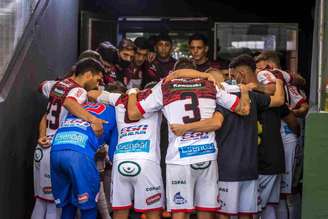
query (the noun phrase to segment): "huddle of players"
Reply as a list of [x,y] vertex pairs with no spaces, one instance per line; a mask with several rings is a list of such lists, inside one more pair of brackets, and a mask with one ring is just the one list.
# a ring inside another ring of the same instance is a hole
[[[51,170],[52,190],[58,206],[63,208],[62,217],[73,218],[77,206],[81,210],[83,218],[95,218],[95,201],[99,188],[96,171],[93,161],[86,165],[85,159],[92,160],[96,151],[103,142],[110,144],[110,151],[114,151],[112,179],[112,208],[114,212],[114,218],[128,218],[128,210],[133,204],[136,211],[146,212],[147,217],[159,218],[164,205],[164,193],[160,165],[160,128],[161,111],[170,124],[169,135],[169,145],[166,158],[166,197],[167,209],[172,212],[172,217],[180,219],[196,209],[200,218],[210,218],[213,212],[219,212],[221,217],[238,214],[254,214],[266,207],[267,202],[279,202],[278,174],[284,173],[285,160],[282,146],[273,148],[271,142],[280,138],[280,118],[286,120],[281,129],[286,130],[286,124],[297,133],[297,128],[288,107],[279,107],[268,111],[268,107],[283,106],[284,100],[282,85],[291,86],[292,77],[286,72],[275,73],[276,77],[284,79],[283,83],[271,74],[280,70],[267,64],[257,72],[254,58],[247,56],[236,57],[230,64],[231,76],[239,83],[247,83],[247,86],[233,86],[223,83],[222,73],[212,68],[207,74],[192,70],[206,63],[210,67],[212,63],[208,61],[195,66],[193,62],[181,60],[175,64],[175,72],[170,74],[164,81],[159,77],[160,82],[153,88],[144,90],[139,93],[135,89],[131,89],[125,94],[102,91],[92,91],[88,93],[89,98],[115,107],[115,115],[104,112],[114,108],[105,105],[87,103],[83,108],[77,105],[86,102],[86,90],[94,89],[104,73],[104,81],[118,80],[123,75],[123,83],[128,85],[131,80],[117,70],[122,64],[122,58],[129,54],[120,54],[124,49],[116,53],[120,61],[115,64],[104,61],[106,70],[102,68],[102,63],[93,58],[82,59],[77,63],[73,76],[60,81],[49,81],[41,86],[44,94],[50,98],[47,113],[47,129],[56,128],[52,125],[67,116],[54,118],[66,110],[78,117],[68,117],[53,139],[51,150]],[[251,88],[270,93],[275,89],[274,95],[270,97],[253,91],[247,93]],[[262,124],[262,138],[258,146],[258,119]],[[97,137],[94,133],[100,134],[99,127],[104,122],[104,134]],[[265,59],[264,54],[257,59],[258,68]],[[295,104],[294,110],[298,110],[304,105],[302,101]],[[271,127],[273,123],[279,126],[279,134]],[[192,47],[197,55],[197,44],[205,41],[200,40]],[[86,155],[79,160],[77,153]],[[234,115],[231,111],[235,111],[243,116]],[[54,134],[47,130],[46,137]],[[257,162],[257,150],[259,154],[259,168]],[[265,163],[261,171],[261,158]],[[258,187],[261,195],[258,204]],[[115,134],[115,119],[117,124],[117,134]],[[108,127],[104,120],[111,120]],[[300,78],[293,74],[295,82]],[[215,139],[214,130],[219,129]],[[127,48],[126,43],[118,48]],[[294,97],[288,97],[291,104]],[[110,140],[117,137],[117,143]],[[46,187],[41,187],[43,194]],[[260,174],[258,186],[258,170]],[[109,71],[110,77],[106,79]]]

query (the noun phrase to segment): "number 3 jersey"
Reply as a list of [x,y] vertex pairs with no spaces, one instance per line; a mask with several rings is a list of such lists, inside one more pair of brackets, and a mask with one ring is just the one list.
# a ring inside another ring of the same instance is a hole
[[[123,94],[123,95],[116,93],[111,93],[104,91],[97,99],[98,102],[109,104],[115,107],[116,113],[116,117],[118,133],[118,143],[115,150],[113,160],[124,160],[145,159],[153,161],[159,164],[160,162],[160,136],[161,116],[161,112],[151,113],[147,114],[147,118],[143,118],[138,121],[129,121],[126,108],[127,108],[128,96]],[[138,100],[145,98],[152,90],[148,89],[138,93]]]
[[[142,101],[138,102],[137,106],[140,112],[146,117],[148,113],[154,112],[162,109],[164,114],[167,119],[169,124],[180,124],[189,123],[212,117],[217,103],[232,111],[238,104],[239,98],[220,89],[216,89],[213,83],[209,81],[201,79],[177,79],[166,83],[159,82],[152,90],[152,93]],[[166,158],[166,163],[171,164],[179,164],[184,165],[207,161],[216,159],[217,155],[215,136],[215,132],[188,132],[181,136],[176,136],[169,129],[169,145]]]
[[61,124],[65,119],[68,113],[67,109],[63,105],[66,98],[71,98],[76,100],[80,104],[84,104],[87,100],[87,93],[85,89],[81,87],[76,82],[69,78],[63,80],[57,81],[45,81],[41,83],[39,89],[45,97],[49,98],[47,109],[47,130],[46,132],[47,136],[55,134],[57,129],[61,126]]

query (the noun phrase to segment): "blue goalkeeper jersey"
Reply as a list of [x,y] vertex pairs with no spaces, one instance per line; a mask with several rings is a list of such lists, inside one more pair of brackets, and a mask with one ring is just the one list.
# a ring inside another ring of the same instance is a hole
[[77,117],[72,115],[68,115],[65,120],[57,131],[53,139],[51,151],[72,150],[83,153],[92,159],[94,159],[95,152],[105,143],[109,145],[109,156],[111,160],[112,160],[118,137],[117,130],[115,112],[115,108],[111,106],[103,104],[97,103],[91,103],[87,102],[87,103],[83,105],[84,109],[98,118],[107,121],[108,123],[103,125],[104,133],[100,136],[96,136],[94,132],[91,127],[90,123]]

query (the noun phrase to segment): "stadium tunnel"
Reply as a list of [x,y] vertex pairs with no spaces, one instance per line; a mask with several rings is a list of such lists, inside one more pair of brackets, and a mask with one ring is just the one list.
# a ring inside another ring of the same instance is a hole
[[[215,59],[221,54],[228,56],[243,51],[244,47],[252,51],[266,47],[280,50],[284,57],[284,66],[290,70],[298,72],[309,82],[317,79],[311,79],[311,73],[318,60],[317,51],[320,46],[315,43],[318,38],[318,13],[321,1],[308,1],[298,2],[278,0],[269,2],[257,1],[206,0],[202,1],[182,0],[79,0],[35,0],[25,1],[5,0],[0,3],[0,121],[0,171],[1,175],[0,186],[0,218],[29,218],[33,207],[33,151],[37,141],[38,123],[46,106],[46,102],[37,91],[40,82],[47,79],[53,79],[65,74],[76,60],[79,53],[86,49],[94,49],[98,43],[107,40],[116,43],[123,37],[147,36],[164,31],[169,32],[176,43],[180,43],[192,33],[197,32],[205,33],[209,38],[210,56]],[[318,89],[318,83],[310,82],[307,88],[307,94]],[[183,54],[183,48],[177,51],[176,56]],[[318,106],[318,101],[313,101],[314,106]],[[235,49],[231,49],[227,45],[234,45]],[[323,137],[322,141],[327,141],[327,136]],[[326,115],[323,121],[327,121]],[[326,194],[328,189],[324,187]],[[323,185],[327,186],[327,181]]]

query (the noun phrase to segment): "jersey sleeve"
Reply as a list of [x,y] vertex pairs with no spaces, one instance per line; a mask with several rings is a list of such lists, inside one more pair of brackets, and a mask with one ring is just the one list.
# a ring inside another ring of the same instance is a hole
[[66,97],[67,98],[71,98],[75,100],[80,104],[82,104],[86,102],[87,100],[87,91],[84,89],[80,87],[76,87],[72,89],[71,89],[68,93]]
[[217,87],[216,88],[216,103],[221,106],[233,112],[234,112],[239,103],[240,100],[239,97],[233,94],[231,94],[224,90]]
[[288,72],[284,71],[281,70],[281,73],[283,77],[285,82],[288,84],[292,82],[292,77]]
[[121,94],[117,93],[111,93],[106,91],[102,91],[101,95],[97,98],[97,102],[112,105],[110,106],[115,106],[118,99],[120,98]]
[[261,84],[265,85],[275,83],[276,79],[276,78],[270,71],[264,70],[259,72],[258,71],[257,78],[257,79],[260,83]]
[[48,81],[44,81],[40,83],[42,84],[39,85],[39,92],[42,93],[45,97],[49,98],[50,90],[51,92],[52,87],[55,85],[56,81],[52,80]]
[[159,111],[163,106],[163,99],[162,86],[162,82],[159,82],[156,86],[151,89],[151,94],[144,99],[138,102],[137,103],[137,107],[140,113],[144,115],[146,113],[150,113]]

